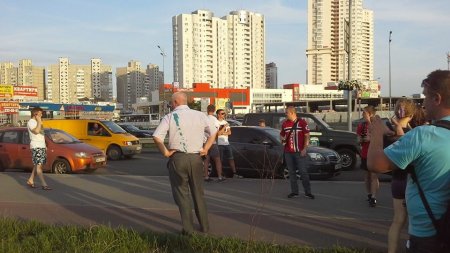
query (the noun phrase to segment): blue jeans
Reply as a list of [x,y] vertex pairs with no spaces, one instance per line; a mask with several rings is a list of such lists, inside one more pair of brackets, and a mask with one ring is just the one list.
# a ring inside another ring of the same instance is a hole
[[285,159],[289,172],[289,177],[291,189],[291,193],[299,193],[299,189],[297,181],[297,177],[296,170],[298,170],[301,176],[302,180],[303,187],[306,194],[311,194],[311,190],[309,174],[308,175],[307,168],[308,164],[307,156],[302,157],[299,153],[289,153],[285,152]]

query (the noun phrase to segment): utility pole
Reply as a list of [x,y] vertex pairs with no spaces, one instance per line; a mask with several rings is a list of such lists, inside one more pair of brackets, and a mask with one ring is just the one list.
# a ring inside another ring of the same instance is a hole
[[392,38],[391,40],[392,31],[390,31],[389,34],[389,107],[388,107],[390,112],[391,110],[392,101],[391,90],[391,44]]
[[450,52],[447,52],[447,57],[448,67],[449,72],[450,70]]
[[[352,77],[351,76],[351,66],[352,66],[351,61],[352,53],[351,55],[352,47],[352,42],[351,44],[352,38],[351,40],[352,34],[351,36],[352,28],[351,21],[352,13],[352,0],[349,0],[349,10],[348,31],[348,81],[350,82]],[[348,131],[352,131],[352,90],[348,90],[348,101],[347,105],[348,109],[347,114]]]

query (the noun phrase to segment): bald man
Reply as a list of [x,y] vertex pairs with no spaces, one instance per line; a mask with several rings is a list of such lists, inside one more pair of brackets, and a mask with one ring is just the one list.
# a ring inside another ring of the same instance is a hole
[[[201,156],[205,155],[215,140],[215,136],[211,134],[208,118],[205,113],[190,109],[187,105],[187,97],[185,93],[181,92],[177,92],[172,95],[171,103],[173,111],[165,116],[153,134],[153,138],[159,150],[164,156],[169,158],[168,167],[170,181],[174,199],[179,209],[183,228],[182,234],[190,234],[194,232],[193,218],[190,194],[192,197],[196,215],[199,223],[201,232],[207,233],[209,229],[209,225],[203,187],[203,161]],[[165,146],[164,140],[168,132],[169,140],[168,147]],[[203,148],[205,132],[209,137]]]

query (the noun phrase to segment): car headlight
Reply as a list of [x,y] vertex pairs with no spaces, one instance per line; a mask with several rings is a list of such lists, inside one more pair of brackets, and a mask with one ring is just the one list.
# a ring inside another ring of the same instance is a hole
[[126,146],[131,146],[132,144],[132,142],[130,141],[125,141],[122,143]]
[[326,161],[325,157],[322,154],[318,153],[308,153],[308,155],[312,161]]
[[87,153],[85,152],[79,152],[75,153],[75,156],[79,158],[88,158],[89,157]]

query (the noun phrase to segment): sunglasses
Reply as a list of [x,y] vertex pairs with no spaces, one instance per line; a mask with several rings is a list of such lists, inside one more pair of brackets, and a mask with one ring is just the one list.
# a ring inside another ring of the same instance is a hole
[[219,113],[219,115],[225,115],[227,113]]

